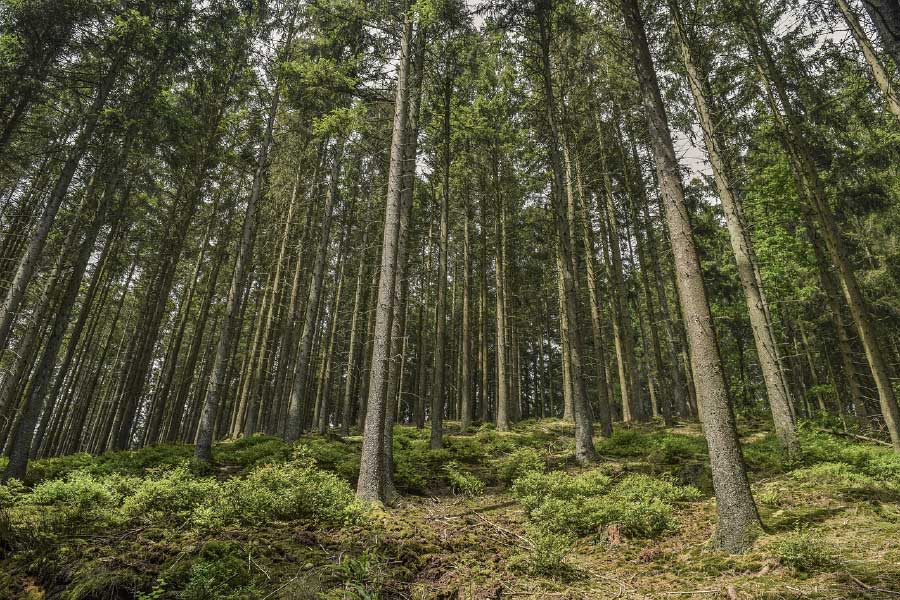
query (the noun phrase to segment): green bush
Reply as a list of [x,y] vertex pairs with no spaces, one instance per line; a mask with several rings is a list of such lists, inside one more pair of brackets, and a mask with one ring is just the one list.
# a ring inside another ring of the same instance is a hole
[[828,549],[820,535],[810,529],[798,529],[783,536],[772,545],[772,552],[782,565],[801,572],[812,572],[829,568],[834,564],[835,558]]
[[296,460],[282,464],[265,465],[255,469],[245,478],[233,479],[223,484],[218,501],[210,504],[208,509],[196,517],[199,522],[209,524],[215,521],[257,525],[273,521],[305,520],[320,526],[327,527],[355,523],[361,518],[363,509],[347,482],[334,474],[318,469],[310,461]]
[[446,447],[454,461],[470,464],[480,462],[486,458],[488,449],[474,437],[468,436],[448,436],[446,444]]
[[226,542],[213,541],[206,544],[200,554],[199,559],[191,565],[188,580],[178,597],[187,600],[197,600],[240,599],[256,597],[260,594],[252,585],[252,579],[247,560],[239,546]]
[[543,473],[546,467],[546,459],[541,453],[532,448],[522,448],[500,457],[494,461],[497,479],[502,482],[509,484],[526,474],[535,472],[539,473]]
[[0,485],[0,511],[10,508],[19,502],[26,493],[26,489],[20,481],[14,479],[9,481],[4,485]]
[[527,575],[540,576],[561,579],[566,578],[572,574],[573,568],[565,562],[574,541],[571,535],[554,533],[543,528],[534,527],[529,529],[529,537],[533,545],[527,553],[514,556],[511,561],[512,568]]
[[81,512],[97,511],[117,507],[122,499],[122,488],[116,484],[122,482],[121,478],[99,477],[83,471],[76,471],[71,473],[64,479],[59,479],[42,482],[34,487],[28,499],[31,504],[66,507]]
[[529,511],[535,510],[549,498],[567,501],[573,501],[586,497],[606,494],[611,482],[610,477],[598,470],[593,470],[577,476],[571,476],[566,473],[557,471],[545,474],[534,472],[528,473],[514,482],[512,493],[525,507]]
[[512,488],[513,495],[523,504],[532,522],[539,523],[552,533],[582,535],[598,533],[611,524],[618,524],[625,533],[640,537],[653,537],[675,528],[672,503],[698,499],[701,493],[693,487],[676,485],[669,480],[653,478],[645,475],[629,475],[615,483],[608,475],[597,470],[573,476],[560,472],[545,474],[532,472],[516,480]]
[[661,432],[653,437],[650,442],[651,449],[647,455],[647,460],[651,463],[668,465],[681,463],[688,460],[702,460],[708,455],[704,438],[668,433],[670,432]]
[[146,478],[137,486],[133,493],[124,500],[121,510],[128,518],[151,521],[160,517],[175,518],[182,522],[190,520],[195,510],[220,494],[220,484],[212,477],[197,477],[184,465],[155,477]]
[[601,454],[622,457],[646,456],[649,451],[649,444],[647,438],[638,431],[634,429],[630,429],[616,428],[608,439],[602,440],[597,449]]
[[250,467],[263,464],[283,462],[289,459],[291,451],[290,445],[279,438],[273,436],[259,435],[252,435],[234,441],[221,443],[214,448],[213,457],[218,462],[239,465],[245,467]]
[[454,493],[470,496],[476,496],[482,494],[485,488],[485,483],[475,476],[462,470],[459,464],[454,461],[452,461],[444,465],[443,470],[450,484],[451,488]]
[[358,477],[360,461],[360,449],[357,445],[348,443],[342,440],[335,439],[318,436],[307,436],[298,441],[294,450],[293,458],[312,459],[319,468],[333,472],[348,480],[354,480]]
[[616,484],[610,495],[614,498],[639,502],[656,499],[666,502],[674,502],[691,501],[699,499],[702,494],[698,489],[692,486],[685,486],[677,485],[667,478],[663,477],[652,477],[641,474],[631,474],[626,476]]

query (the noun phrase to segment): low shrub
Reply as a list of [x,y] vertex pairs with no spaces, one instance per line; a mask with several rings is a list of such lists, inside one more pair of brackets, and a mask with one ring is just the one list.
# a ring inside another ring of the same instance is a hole
[[363,512],[363,506],[356,499],[349,485],[335,474],[320,470],[307,460],[295,460],[287,463],[266,465],[254,469],[247,477],[232,479],[221,485],[217,498],[195,514],[194,521],[200,525],[211,526],[235,523],[257,525],[277,520],[281,521],[304,520],[319,526],[330,527],[358,522]]
[[134,483],[123,479],[121,476],[109,477],[96,476],[84,471],[73,471],[64,479],[49,480],[36,485],[28,497],[28,502],[32,504],[52,506],[69,509],[84,514],[93,511],[97,512],[118,507],[123,496]]
[[[71,472],[65,479],[48,480],[37,485],[27,494],[19,483],[0,487],[0,507],[17,511],[17,525],[11,521],[10,527],[30,527],[38,521],[49,531],[75,523],[108,526],[118,526],[129,522],[152,523],[169,521],[181,525],[187,524],[202,528],[213,528],[235,524],[257,525],[274,521],[301,520],[318,527],[333,527],[360,521],[364,510],[347,481],[335,474],[317,468],[311,459],[299,458],[288,462],[256,466],[244,477],[236,477],[222,482],[213,477],[197,475],[185,464],[173,469],[141,478],[119,474],[97,475],[84,471]],[[9,530],[9,539],[17,538],[15,531]],[[46,511],[45,506],[55,507],[53,511]]]
[[701,494],[695,487],[674,485],[670,480],[653,478],[645,475],[629,475],[616,482],[602,472],[595,470],[574,477],[561,472],[545,474],[531,472],[516,480],[512,488],[513,495],[523,504],[532,522],[539,523],[552,533],[582,535],[599,533],[612,524],[620,525],[623,533],[639,537],[654,537],[677,527],[673,513],[673,503],[698,499]]
[[835,558],[825,544],[820,534],[812,530],[806,529],[798,529],[783,536],[771,546],[773,554],[781,564],[797,571],[809,573],[830,568],[835,562]]
[[476,496],[482,494],[485,488],[485,483],[475,476],[461,469],[460,465],[454,461],[452,461],[444,465],[443,470],[449,482],[451,489],[454,493],[461,494],[467,496]]
[[494,466],[497,479],[502,482],[508,484],[529,473],[543,473],[546,468],[546,459],[544,455],[535,449],[531,448],[521,448],[494,460]]
[[214,448],[213,457],[217,462],[238,465],[245,467],[250,467],[258,465],[283,462],[289,459],[291,454],[291,446],[279,438],[273,436],[259,435],[252,435],[234,441],[221,443]]
[[307,459],[312,459],[319,468],[333,472],[346,479],[351,481],[358,478],[360,461],[360,449],[357,445],[348,443],[342,440],[317,436],[307,436],[297,442],[293,454],[295,458],[300,457]]
[[555,533],[543,528],[531,527],[528,533],[532,546],[527,553],[514,556],[510,562],[513,569],[527,575],[538,576],[560,579],[566,579],[571,575],[574,569],[566,561],[574,541],[571,535]]
[[181,522],[186,522],[191,519],[195,510],[219,496],[221,491],[219,482],[210,477],[197,477],[184,465],[155,477],[146,478],[138,485],[133,494],[126,497],[122,505],[122,512],[129,518],[144,521],[152,521],[163,517],[176,519]]
[[206,544],[201,551],[198,560],[191,565],[188,580],[177,597],[187,600],[198,600],[239,599],[257,597],[260,592],[252,586],[252,575],[248,566],[248,561],[238,545],[227,542],[212,541]]

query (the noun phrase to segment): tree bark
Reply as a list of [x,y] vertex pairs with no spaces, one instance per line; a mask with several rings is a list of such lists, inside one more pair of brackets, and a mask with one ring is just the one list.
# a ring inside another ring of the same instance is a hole
[[401,42],[394,111],[394,117],[390,156],[383,242],[373,340],[373,348],[360,469],[356,495],[364,501],[384,502],[384,441],[387,411],[386,402],[387,377],[389,370],[391,337],[396,270],[397,244],[400,225],[403,164],[405,153],[408,111],[408,84],[410,65],[410,49],[413,24],[412,19],[408,14],[405,18]]
[[715,546],[731,552],[740,552],[746,549],[761,526],[756,507],[750,489],[736,428],[735,418],[730,400],[693,234],[685,203],[683,186],[664,107],[647,41],[642,17],[636,0],[621,0],[622,13],[632,41],[634,62],[645,112],[675,260],[677,288],[688,333],[689,347],[702,424],[709,448],[713,485],[717,501],[717,527],[713,542]]

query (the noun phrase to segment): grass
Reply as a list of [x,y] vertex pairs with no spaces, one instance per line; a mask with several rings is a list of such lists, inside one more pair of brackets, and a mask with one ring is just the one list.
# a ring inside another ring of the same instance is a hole
[[265,435],[217,444],[212,468],[203,472],[192,467],[190,446],[166,445],[93,457],[77,455],[34,462],[24,484],[0,487],[0,598],[320,598],[479,597],[658,598],[665,592],[706,592],[700,597],[726,597],[730,588],[741,598],[887,598],[900,591],[900,459],[886,449],[801,429],[802,457],[792,464],[783,460],[772,432],[743,424],[743,448],[766,532],[746,555],[731,556],[707,550],[715,519],[705,444],[695,423],[667,431],[654,424],[618,428],[609,440],[596,439],[601,464],[585,469],[573,462],[572,425],[559,420],[528,421],[503,434],[486,425],[460,436],[450,423],[443,450],[429,450],[427,431],[402,426],[395,429],[396,481],[404,496],[396,508],[374,508],[357,504],[352,493],[359,466],[360,438],[305,436],[295,446]]

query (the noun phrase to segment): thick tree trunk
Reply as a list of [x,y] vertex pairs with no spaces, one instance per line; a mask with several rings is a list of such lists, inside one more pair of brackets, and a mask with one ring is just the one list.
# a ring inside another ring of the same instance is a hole
[[634,60],[642,97],[676,265],[676,282],[688,334],[689,347],[702,424],[709,448],[713,485],[717,501],[718,519],[714,545],[731,552],[745,551],[760,527],[760,522],[749,484],[738,438],[733,410],[730,400],[693,234],[685,203],[683,186],[664,107],[645,34],[643,20],[636,0],[621,0],[622,13],[633,44]]

